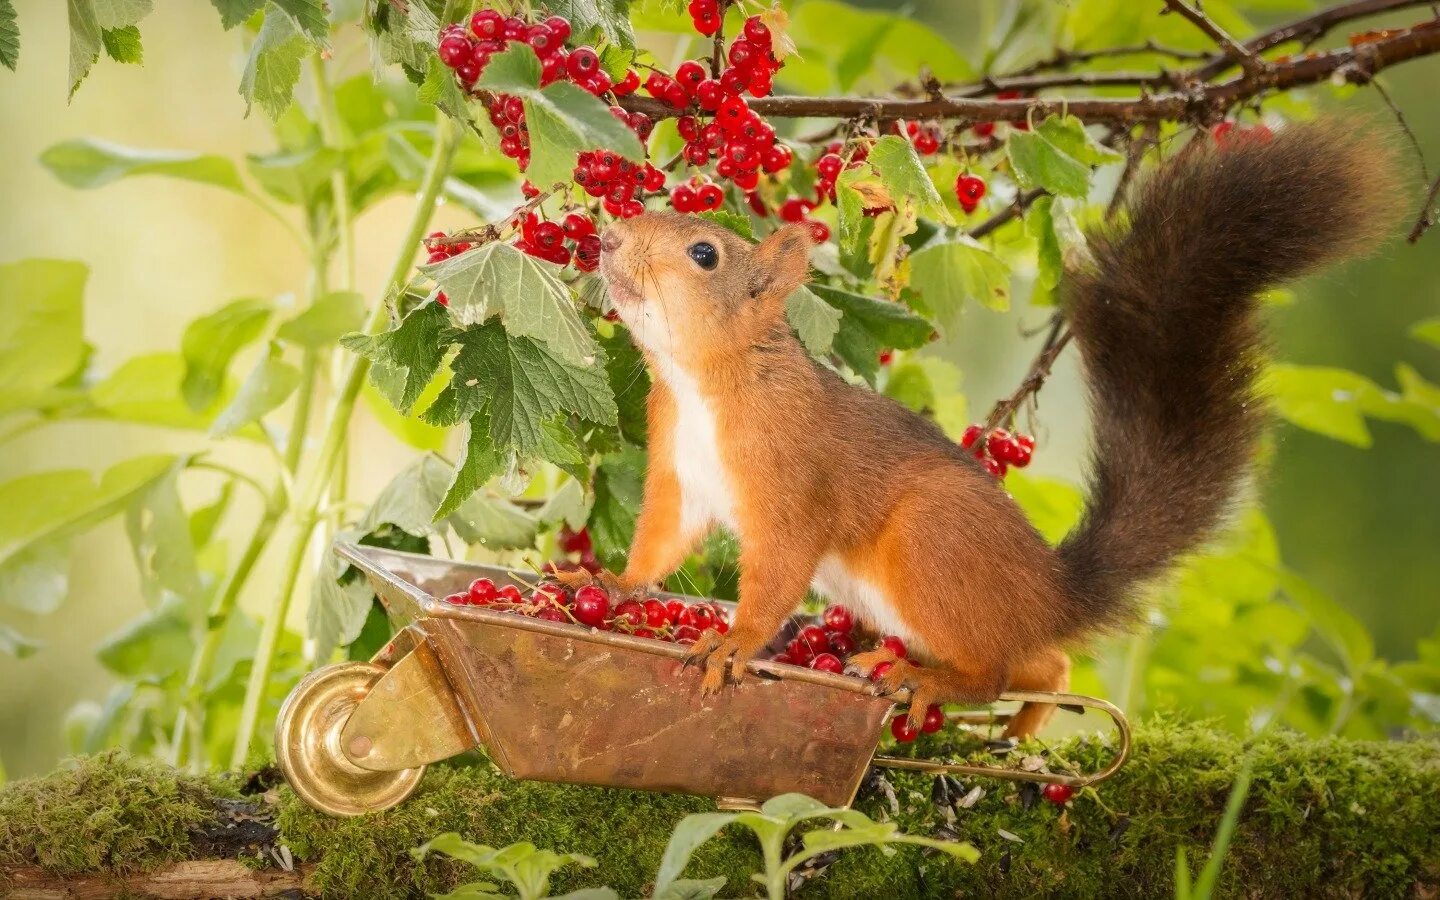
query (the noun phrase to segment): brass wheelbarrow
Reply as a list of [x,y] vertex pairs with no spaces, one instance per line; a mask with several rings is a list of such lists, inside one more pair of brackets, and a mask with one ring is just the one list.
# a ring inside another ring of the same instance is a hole
[[[481,576],[522,586],[535,578],[523,572],[342,543],[335,550],[369,578],[398,633],[371,661],[334,664],[312,672],[288,695],[277,720],[275,752],[291,787],[311,806],[334,815],[357,815],[397,805],[417,787],[426,765],[480,746],[509,777],[695,794],[716,798],[723,808],[745,808],[782,793],[800,792],[837,807],[850,804],[869,765],[1080,786],[1102,781],[1120,768],[1130,749],[1130,727],[1122,711],[1106,701],[1073,694],[1010,692],[1002,700],[1050,702],[1079,713],[1085,706],[1108,713],[1118,733],[1113,760],[1099,772],[1066,774],[873,755],[894,706],[907,696],[873,697],[865,679],[760,660],[748,663],[749,678],[718,696],[700,697],[697,669],[682,667],[685,646],[440,601]],[[965,725],[1003,724],[1003,713],[967,712],[949,717]]]

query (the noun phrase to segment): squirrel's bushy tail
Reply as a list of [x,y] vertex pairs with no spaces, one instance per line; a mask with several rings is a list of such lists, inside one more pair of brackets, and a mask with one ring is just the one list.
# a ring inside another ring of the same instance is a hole
[[1125,623],[1134,613],[1136,589],[1204,540],[1223,517],[1246,477],[1265,415],[1254,389],[1264,350],[1257,314],[1258,292],[1369,246],[1392,217],[1394,188],[1387,151],[1354,122],[1332,121],[1288,126],[1267,143],[1240,138],[1222,149],[1204,134],[1160,170],[1130,203],[1130,228],[1122,235],[1092,239],[1095,267],[1074,281],[1067,298],[1069,323],[1082,354],[1093,410],[1095,450],[1088,505],[1081,524],[1058,548],[1070,604],[1071,633]]

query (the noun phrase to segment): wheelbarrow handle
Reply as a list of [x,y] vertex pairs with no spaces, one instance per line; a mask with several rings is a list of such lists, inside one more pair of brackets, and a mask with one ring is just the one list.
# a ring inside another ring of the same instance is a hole
[[1128,757],[1131,747],[1131,728],[1125,713],[1113,704],[1101,699],[1077,694],[1027,691],[1015,691],[1002,694],[998,700],[1055,704],[1067,708],[1092,708],[1106,713],[1114,723],[1119,737],[1117,752],[1107,766],[1095,773],[1080,775],[1025,771],[995,766],[985,766],[949,763],[926,759],[879,756],[873,757],[872,764],[886,768],[916,771],[939,775],[974,775],[1010,780],[1064,785],[1077,788],[1097,783],[1108,778],[1121,768]]

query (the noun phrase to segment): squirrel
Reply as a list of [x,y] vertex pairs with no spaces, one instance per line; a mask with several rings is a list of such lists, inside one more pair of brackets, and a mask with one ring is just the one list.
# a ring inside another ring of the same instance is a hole
[[[603,231],[600,268],[610,296],[653,375],[648,401],[649,458],[634,538],[618,587],[637,592],[672,574],[711,527],[728,527],[739,541],[739,603],[728,634],[708,630],[691,646],[690,659],[703,664],[702,691],[715,693],[770,641],[811,590],[850,608],[862,623],[905,640],[907,660],[881,649],[850,658],[862,672],[892,661],[874,689],[885,696],[908,688],[913,725],[932,702],[990,703],[1007,689],[1063,692],[1069,687],[1070,649],[1091,635],[1124,627],[1136,618],[1137,592],[1203,543],[1225,517],[1244,482],[1266,415],[1255,385],[1264,350],[1257,295],[1265,289],[1370,247],[1391,217],[1387,152],[1350,123],[1325,121],[1288,126],[1267,142],[1243,139],[1220,146],[1203,133],[1158,169],[1128,205],[1128,231],[1091,235],[1092,265],[1066,278],[1061,307],[1080,351],[1092,408],[1095,444],[1083,519],[1057,547],[1046,543],[998,481],[929,419],[872,390],[852,384],[808,354],[786,320],[785,299],[809,277],[810,231],[802,224],[782,226],[756,245],[705,219],[661,212],[616,221]],[[1007,725],[1007,737],[1030,736],[1048,720],[1054,705],[1026,703]]]

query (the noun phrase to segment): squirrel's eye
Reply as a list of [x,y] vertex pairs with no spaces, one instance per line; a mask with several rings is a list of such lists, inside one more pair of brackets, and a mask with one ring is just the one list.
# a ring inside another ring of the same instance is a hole
[[703,269],[708,270],[713,270],[719,262],[718,252],[714,246],[707,242],[702,241],[691,245],[687,249],[687,253],[693,261]]

